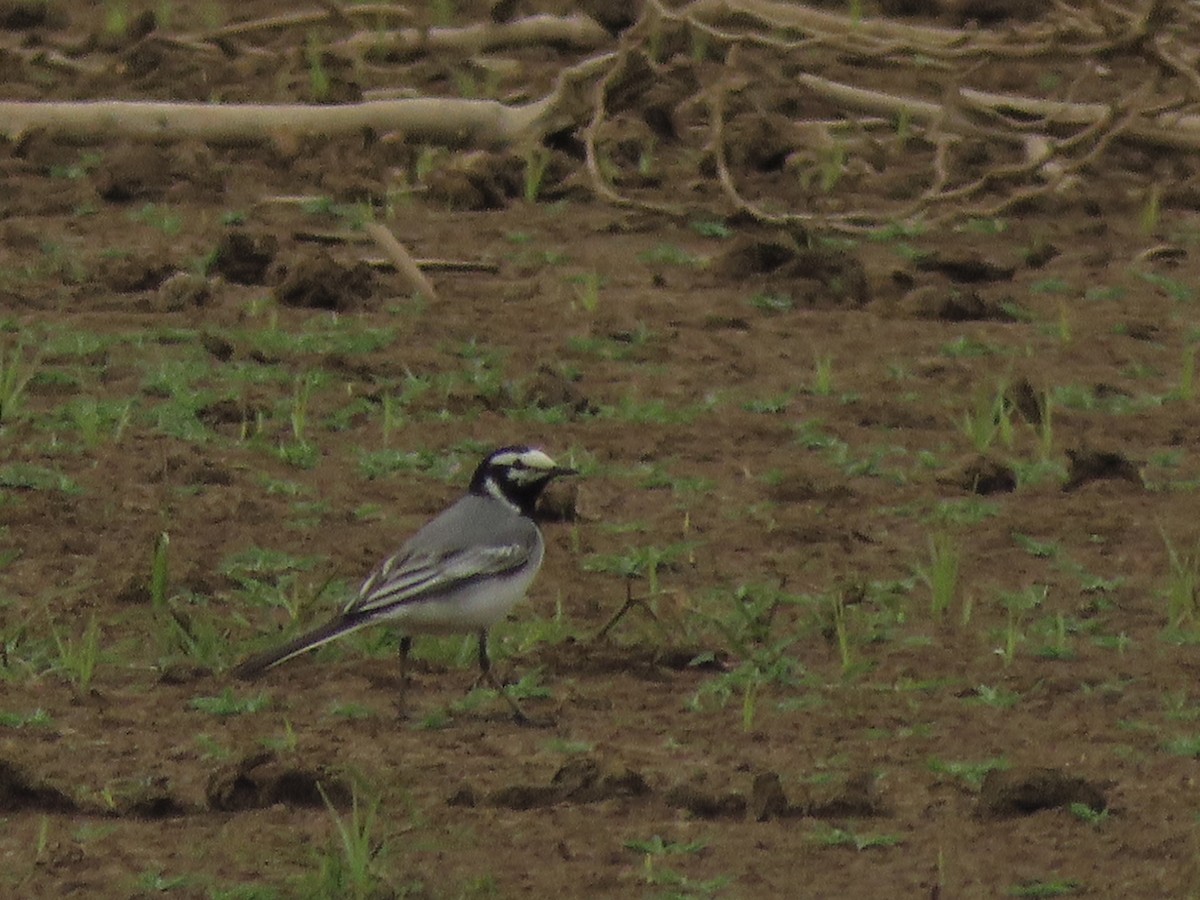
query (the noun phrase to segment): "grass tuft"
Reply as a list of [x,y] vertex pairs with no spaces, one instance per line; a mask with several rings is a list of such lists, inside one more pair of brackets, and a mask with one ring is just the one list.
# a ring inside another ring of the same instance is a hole
[[11,347],[0,346],[0,425],[14,421],[18,414],[27,386],[37,370],[37,365],[26,365],[21,344]]
[[323,787],[318,783],[318,789],[333,821],[337,837],[333,849],[322,854],[315,883],[308,885],[307,896],[326,898],[353,898],[359,900],[381,896],[397,896],[387,890],[388,886],[380,870],[380,863],[386,847],[378,834],[380,799],[377,795],[363,799],[358,785],[352,786],[350,815],[346,817],[340,815]]
[[63,634],[51,624],[51,630],[57,653],[57,663],[55,668],[80,690],[85,692],[89,690],[99,660],[100,640],[101,633],[98,620],[92,615],[83,634],[77,639]]
[[916,567],[916,574],[930,588],[931,602],[931,611],[935,617],[942,618],[953,601],[957,592],[960,569],[960,551],[958,543],[951,535],[945,532],[936,532],[929,539],[929,549],[930,559],[928,565]]
[[1167,602],[1167,625],[1169,629],[1177,631],[1187,626],[1195,627],[1200,624],[1200,604],[1197,597],[1197,588],[1200,583],[1200,544],[1194,544],[1190,550],[1179,550],[1160,526],[1160,530],[1168,555],[1168,576],[1164,592]]

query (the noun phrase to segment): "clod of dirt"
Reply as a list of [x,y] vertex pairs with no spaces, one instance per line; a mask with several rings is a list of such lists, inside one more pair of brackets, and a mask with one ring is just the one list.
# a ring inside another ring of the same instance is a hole
[[153,10],[146,10],[141,13],[133,16],[125,23],[125,27],[121,29],[102,28],[93,35],[96,45],[102,49],[113,51],[135,44],[157,29],[157,19]]
[[927,410],[911,408],[905,405],[896,404],[893,398],[876,399],[864,398],[855,406],[858,411],[857,422],[860,427],[886,430],[905,429],[930,430],[943,427],[943,420]]
[[575,5],[585,14],[589,16],[611,33],[615,34],[627,28],[637,21],[641,14],[642,2],[626,0],[581,0]]
[[226,362],[233,358],[236,349],[233,343],[221,335],[214,332],[206,331],[201,334],[200,341],[205,350],[217,360],[222,362]]
[[1080,777],[1069,775],[1058,769],[1046,767],[1025,767],[1006,770],[994,769],[988,772],[982,784],[977,811],[979,815],[1002,817],[1027,815],[1046,809],[1063,808],[1080,802],[1097,813],[1107,808],[1108,802],[1104,787],[1099,784]]
[[880,6],[883,13],[888,16],[922,16],[936,19],[942,8],[943,0],[880,0]]
[[1074,448],[1066,451],[1069,460],[1067,480],[1063,487],[1063,491],[1073,491],[1088,482],[1098,480],[1121,480],[1131,482],[1143,488],[1144,484],[1138,465],[1120,452],[1097,450],[1089,448]]
[[229,469],[212,460],[204,459],[182,471],[180,480],[183,484],[191,486],[206,485],[212,485],[227,486],[233,483],[233,475]]
[[1016,266],[996,262],[969,251],[953,254],[946,251],[938,251],[922,257],[917,261],[916,266],[920,271],[937,272],[946,276],[953,281],[961,283],[973,283],[1003,281],[1011,280],[1015,272]]
[[798,305],[819,308],[851,306],[863,307],[871,300],[869,284],[865,269],[860,259],[848,251],[827,247],[802,248],[796,259],[783,267],[780,274],[817,283],[819,289],[806,295],[803,291],[796,291],[794,298]]
[[548,486],[539,499],[535,509],[535,517],[538,521],[549,522],[565,522],[574,521],[579,518],[578,509],[578,498],[579,494],[577,482],[553,482]]
[[621,763],[607,763],[589,757],[569,761],[556,772],[551,783],[559,789],[565,799],[579,803],[594,802],[621,797],[643,796],[650,793],[650,788],[642,775]]
[[213,673],[212,669],[206,666],[181,660],[167,662],[160,667],[158,678],[159,683],[165,685],[181,685],[192,684],[201,680],[211,677]]
[[750,168],[759,172],[780,171],[788,156],[797,148],[798,139],[792,119],[777,113],[765,113],[757,115],[744,115],[731,122],[726,129],[727,156],[729,164],[738,170]]
[[120,816],[157,819],[183,815],[189,812],[187,805],[171,793],[168,780],[163,776],[149,778],[123,779],[116,783],[109,783],[106,795],[106,811]]
[[992,321],[1011,322],[1016,318],[999,301],[984,297],[975,291],[962,292],[929,285],[925,285],[912,290],[899,301],[897,309],[900,314],[923,319],[931,319],[953,322],[978,321]]
[[700,324],[701,329],[712,331],[731,331],[748,332],[752,329],[749,320],[742,316],[733,316],[726,314],[706,314]]
[[[642,775],[620,763],[608,763],[589,757],[569,761],[556,772],[549,785],[511,785],[492,792],[485,798],[488,805],[520,810],[525,810],[563,803],[589,803],[621,797],[637,797],[649,794],[651,789]],[[471,799],[460,789],[451,799],[458,798],[459,806]]]
[[946,0],[943,4],[951,21],[958,25],[965,25],[972,23],[982,26],[997,26],[1008,21],[1032,21],[1045,13],[1045,5],[1037,0]]
[[979,495],[1013,492],[1017,486],[1017,478],[1013,469],[1002,461],[989,454],[981,453],[968,456],[947,467],[937,477],[939,483],[956,486]]
[[212,297],[212,289],[208,280],[202,276],[188,272],[178,271],[165,279],[159,286],[156,302],[157,311],[176,312],[189,308],[205,306]]
[[77,807],[76,803],[63,791],[48,785],[12,761],[0,759],[0,811],[13,812],[28,810],[36,810],[50,812],[73,812]]
[[747,815],[754,820],[761,822],[786,815],[789,805],[778,773],[771,771],[757,774],[752,783],[750,797],[747,803]]
[[601,154],[612,162],[614,170],[612,176],[614,184],[630,187],[649,187],[662,184],[663,171],[645,165],[645,161],[657,142],[657,137],[652,128],[642,117],[628,113],[605,120],[598,131],[596,141]]
[[1161,331],[1160,325],[1158,323],[1142,319],[1130,319],[1122,323],[1121,327],[1127,336],[1136,340],[1145,341],[1154,341],[1159,339]]
[[233,283],[244,285],[263,285],[278,252],[278,240],[269,233],[252,233],[239,229],[228,230],[220,239],[213,254],[212,271]]
[[1039,269],[1061,254],[1060,250],[1053,244],[1041,239],[1035,241],[1031,247],[1024,255],[1024,264],[1031,269]]
[[561,800],[559,791],[551,785],[510,785],[491,792],[487,795],[485,802],[491,806],[519,811],[523,811],[555,805]]
[[757,276],[767,276],[782,290],[788,293],[797,306],[823,308],[865,305],[870,299],[869,283],[862,262],[848,251],[827,247],[802,247],[791,234],[782,231],[766,236],[740,235],[734,238],[723,253],[713,259],[708,270],[720,280],[742,281]]
[[724,252],[715,257],[709,267],[709,271],[718,277],[730,280],[736,280],[755,275],[774,273],[798,255],[799,247],[791,236],[781,232],[771,236],[757,237],[741,234],[735,236]]
[[163,285],[175,268],[171,262],[164,260],[159,256],[129,255],[131,256],[111,256],[103,258],[97,267],[96,278],[99,282],[115,293],[133,293],[154,290]]
[[343,778],[328,771],[323,767],[299,768],[282,761],[273,752],[265,751],[247,757],[212,774],[205,794],[209,809],[220,811],[235,811],[264,808],[280,803],[293,806],[318,807],[325,805],[319,787],[334,806],[345,806],[350,802],[351,788]]
[[124,585],[114,594],[113,599],[116,603],[127,605],[150,605],[152,597],[148,577],[145,573],[136,573],[128,578]]
[[453,807],[460,807],[473,808],[479,805],[480,801],[480,797],[478,791],[472,786],[468,784],[463,784],[452,793],[447,799],[447,805]]
[[524,161],[514,154],[485,151],[481,150],[457,155],[443,165],[436,168],[425,177],[427,197],[454,210],[474,211],[500,209],[504,207],[510,198],[521,195]]
[[275,300],[287,306],[319,309],[343,312],[361,308],[364,301],[370,297],[376,286],[375,275],[368,265],[361,261],[348,265],[338,261],[323,250],[314,254],[297,257],[291,264],[285,267],[282,279],[274,290]]
[[830,484],[827,473],[807,467],[790,467],[778,473],[767,488],[768,497],[775,503],[793,504],[817,501],[825,503],[841,501],[853,496],[853,492],[843,483]]
[[156,73],[161,73],[170,62],[170,47],[165,43],[152,38],[140,41],[121,52],[121,63],[127,76],[132,79],[141,79]]
[[138,143],[119,146],[106,153],[93,174],[93,182],[98,195],[108,202],[123,203],[135,200],[159,199],[171,182],[171,159],[166,151],[152,144]]
[[26,387],[28,394],[44,397],[62,397],[73,396],[79,393],[81,389],[78,383],[67,381],[48,380],[31,381]]
[[69,21],[60,6],[40,0],[4,0],[0,5],[0,29],[16,31],[38,28],[63,28]]
[[502,23],[510,21],[515,17],[520,0],[490,0],[488,13],[492,20],[497,23]]
[[1010,409],[1014,410],[1028,423],[1035,426],[1041,425],[1044,414],[1045,395],[1036,390],[1032,383],[1026,378],[1022,377],[1011,383],[1004,392],[1004,400]]
[[540,409],[565,409],[572,418],[595,414],[598,410],[597,406],[581,393],[575,384],[575,380],[565,375],[551,365],[541,364],[534,375],[524,386],[524,397],[526,402]]
[[744,818],[747,808],[746,798],[737,792],[714,793],[691,785],[677,785],[668,790],[664,798],[668,805],[682,809],[700,818]]
[[850,774],[844,783],[830,794],[811,797],[789,809],[790,814],[819,818],[870,817],[886,815],[887,809],[879,795],[876,773],[869,770],[862,770]]
[[669,646],[654,651],[650,658],[656,666],[677,672],[724,672],[732,669],[730,653],[723,649],[692,646]]
[[730,791],[720,792],[695,783],[680,783],[669,788],[663,798],[669,806],[685,810],[691,814],[701,818],[744,818],[748,808],[747,799],[739,793]]
[[212,429],[222,425],[235,425],[239,427],[247,422],[253,422],[258,414],[266,411],[242,399],[232,398],[223,398],[199,407],[196,413],[197,419]]

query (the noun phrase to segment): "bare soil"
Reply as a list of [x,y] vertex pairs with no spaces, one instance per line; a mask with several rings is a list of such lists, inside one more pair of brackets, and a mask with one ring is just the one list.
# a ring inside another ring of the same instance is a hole
[[[109,140],[80,147],[33,134],[0,146],[0,319],[7,369],[33,376],[0,430],[0,894],[15,897],[287,897],[320,894],[322,860],[339,854],[335,824],[317,785],[348,820],[352,794],[378,799],[374,896],[1000,897],[1005,896],[1183,897],[1198,893],[1196,776],[1200,737],[1194,584],[1200,425],[1193,371],[1199,228],[1195,155],[1114,141],[1071,183],[998,218],[870,239],[786,232],[731,215],[705,167],[651,127],[662,97],[635,94],[615,106],[606,145],[629,192],[688,201],[699,212],[679,221],[594,198],[575,144],[558,146],[537,202],[524,199],[522,154],[431,151],[391,134],[232,147]],[[535,672],[544,693],[522,700],[539,725],[518,726],[496,698],[475,692],[471,639],[422,641],[404,710],[392,637],[367,634],[295,661],[248,687],[225,674],[239,659],[328,614],[380,557],[456,496],[484,448],[531,442],[584,470],[544,523],[548,560],[527,601],[493,637],[497,665],[514,680]],[[255,0],[230,9],[177,3],[169,27],[134,3],[125,31],[106,30],[102,4],[0,3],[0,92],[8,99],[354,100],[381,86],[454,97],[488,75],[466,59],[418,57],[359,65],[326,53],[319,87],[301,28],[206,45],[164,38],[293,7]],[[748,193],[793,208],[861,208],[929,178],[930,147],[881,144],[876,159],[850,159],[826,187],[783,166],[748,107],[730,116],[730,155]],[[491,264],[478,270],[429,269],[437,300],[412,299],[369,241],[334,240],[368,207],[419,258]],[[510,50],[521,78],[494,88],[507,100],[539,96],[569,53]],[[935,613],[927,580],[938,540],[958,549],[961,572],[947,610]],[[1119,97],[1137,86],[1145,63],[1134,51],[1108,59],[1095,97]],[[1043,96],[1054,60],[997,62],[1005,89]],[[168,532],[170,611],[152,603],[151,553]],[[796,117],[830,112],[789,94],[784,77],[765,85],[767,104]],[[252,550],[278,551],[307,564],[255,572],[229,563]],[[369,473],[363,453],[426,453],[411,467]],[[910,21],[958,25],[961,7],[909,4]],[[91,678],[70,671],[94,621],[101,654]],[[958,165],[1001,165],[1008,150],[977,141]],[[219,716],[205,700],[226,694],[262,708]],[[995,3],[990,27],[1028,19],[1025,5]],[[254,595],[278,586],[301,605],[298,617]],[[597,637],[628,591],[646,600]],[[871,69],[875,62],[829,57],[826,70]],[[179,632],[210,639],[205,652],[180,649]],[[458,21],[484,20],[487,8],[463,5]]]

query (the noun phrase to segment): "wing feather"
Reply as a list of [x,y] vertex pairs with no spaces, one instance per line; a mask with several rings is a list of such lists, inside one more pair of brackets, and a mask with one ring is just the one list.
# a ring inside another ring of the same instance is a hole
[[377,614],[387,609],[402,605],[430,600],[460,585],[478,579],[518,570],[530,560],[530,548],[521,542],[512,544],[467,547],[440,554],[425,552],[401,552],[386,560],[364,583],[358,595],[345,607],[344,614],[357,616]]

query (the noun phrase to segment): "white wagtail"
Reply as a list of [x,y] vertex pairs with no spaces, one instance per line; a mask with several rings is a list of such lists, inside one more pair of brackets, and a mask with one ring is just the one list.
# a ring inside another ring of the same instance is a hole
[[232,671],[235,676],[248,679],[309,650],[373,623],[390,623],[401,628],[400,653],[403,678],[413,633],[479,632],[478,659],[481,672],[510,704],[517,719],[525,721],[524,713],[492,675],[487,648],[488,629],[503,618],[526,591],[544,561],[544,538],[531,516],[539,496],[552,479],[577,472],[557,464],[541,450],[520,445],[496,449],[482,460],[472,476],[467,494],[420,529],[398,551],[381,562],[364,581],[358,593],[334,619],[280,647],[249,658]]

